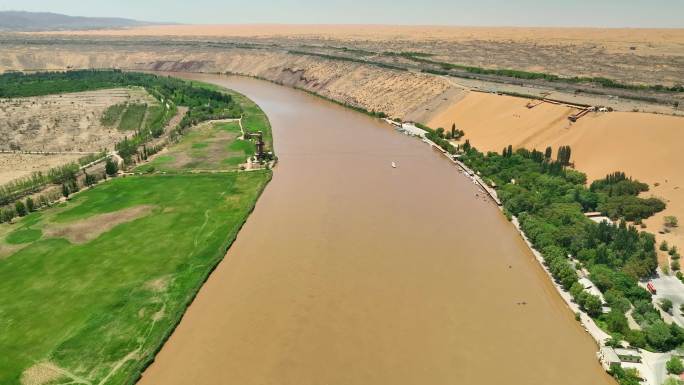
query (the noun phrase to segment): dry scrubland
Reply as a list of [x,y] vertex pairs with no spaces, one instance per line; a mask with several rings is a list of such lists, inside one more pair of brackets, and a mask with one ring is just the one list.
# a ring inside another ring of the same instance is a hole
[[428,75],[385,70],[376,67],[354,63],[330,61],[320,58],[288,54],[284,52],[271,52],[240,49],[206,50],[201,47],[161,47],[155,46],[129,47],[131,49],[115,49],[98,46],[73,47],[68,45],[52,47],[50,51],[26,52],[24,48],[8,49],[0,54],[0,71],[16,68],[62,70],[69,68],[123,68],[139,70],[198,72],[230,72],[259,77],[308,90],[336,100],[397,116],[415,116],[425,113],[424,105],[433,101],[453,88],[447,80]]
[[316,44],[374,51],[415,51],[435,54],[434,58],[454,63],[495,68],[511,68],[523,70],[547,72],[568,76],[603,76],[627,82],[660,83],[666,84],[681,81],[684,68],[684,29],[607,29],[585,28],[511,28],[424,26],[296,25],[186,26],[179,25],[135,28],[131,29],[72,33],[76,35],[136,37],[140,36],[193,38],[200,37],[254,39],[271,42],[294,41],[306,45]]
[[[0,184],[25,176],[37,171],[42,171],[74,161],[88,153],[93,153],[105,149],[113,150],[114,144],[131,134],[118,129],[114,126],[108,127],[102,124],[101,119],[105,111],[113,105],[127,103],[145,103],[149,105],[158,104],[156,100],[143,89],[114,89],[14,99],[0,99],[0,151],[11,151],[16,153],[0,153]],[[23,152],[44,153],[54,153],[42,155],[21,153]]]

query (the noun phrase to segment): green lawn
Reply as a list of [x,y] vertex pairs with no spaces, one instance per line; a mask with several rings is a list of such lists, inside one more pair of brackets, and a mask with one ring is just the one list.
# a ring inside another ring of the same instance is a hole
[[173,173],[200,170],[219,170],[224,171],[235,170],[256,152],[255,144],[251,141],[238,139],[241,134],[240,128],[237,122],[223,122],[221,123],[207,123],[188,129],[182,137],[179,142],[169,147],[165,153],[159,155],[148,163],[137,167],[135,171],[145,173],[158,172]]
[[[270,170],[240,173],[155,175],[114,179],[77,195],[69,202],[54,208],[32,214],[13,225],[0,225],[0,243],[22,248],[0,258],[0,384],[19,384],[22,373],[39,362],[55,365],[71,375],[57,378],[54,383],[66,383],[81,378],[93,384],[127,384],[133,381],[162,344],[209,273],[221,259],[254,205],[258,196],[270,178]],[[143,206],[150,208],[144,214],[105,231],[86,243],[73,243],[66,239],[48,235],[55,227],[76,225],[80,221],[98,219],[97,215]]]

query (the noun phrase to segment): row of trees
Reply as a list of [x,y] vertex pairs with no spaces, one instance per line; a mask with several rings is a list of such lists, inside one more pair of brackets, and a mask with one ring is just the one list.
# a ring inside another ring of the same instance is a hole
[[[0,75],[0,97],[26,97],[68,92],[77,92],[97,89],[132,86],[143,87],[160,102],[160,107],[151,109],[144,128],[140,129],[133,135],[116,144],[115,148],[126,163],[133,162],[133,157],[146,158],[150,155],[148,150],[158,151],[157,147],[151,145],[149,149],[144,145],[152,138],[161,136],[167,123],[176,111],[176,105],[184,105],[190,107],[171,137],[180,136],[184,129],[205,120],[213,119],[236,118],[241,116],[242,111],[238,103],[235,103],[230,95],[175,78],[158,76],[150,74],[124,72],[117,70],[80,70],[78,71],[35,73],[31,74],[11,73]],[[0,206],[8,205],[20,198],[37,192],[49,184],[60,184],[69,189],[69,184],[79,169],[79,164],[74,163],[50,170],[46,173],[38,172],[28,177],[0,186]],[[91,156],[83,159],[80,165],[84,165],[96,160]],[[92,176],[88,181],[92,183]]]
[[58,200],[61,196],[68,197],[72,194],[80,191],[81,187],[89,187],[95,185],[98,181],[114,176],[118,173],[118,166],[111,158],[107,158],[105,165],[105,171],[103,174],[83,172],[83,176],[80,182],[77,173],[73,173],[69,177],[62,180],[59,192],[47,190],[34,198],[29,197],[24,200],[15,200],[13,204],[0,207],[0,223],[8,222],[12,221],[15,217],[22,217],[42,207],[48,206],[53,202]]
[[69,179],[73,178],[78,171],[80,167],[78,163],[71,163],[58,167],[52,168],[45,172],[35,172],[30,176],[17,179],[0,186],[0,206],[9,204],[20,198],[38,191],[47,184],[59,184]]
[[571,156],[571,147],[569,146],[560,146],[558,150],[557,156],[557,160],[561,165],[566,166],[568,166],[572,163],[570,162]]
[[[544,151],[520,149],[514,151],[510,145],[500,153],[483,154],[473,148],[466,149],[461,159],[470,167],[499,186],[498,192],[506,211],[518,217],[523,230],[543,258],[555,280],[572,294],[578,304],[618,339],[625,339],[635,346],[664,352],[684,342],[684,329],[665,324],[650,303],[651,297],[649,292],[638,286],[638,279],[652,275],[657,267],[655,239],[652,234],[640,232],[623,219],[616,224],[608,222],[595,223],[585,216],[583,212],[606,208],[615,208],[611,215],[632,213],[632,204],[640,209],[651,207],[651,200],[637,197],[634,193],[643,189],[639,181],[633,181],[619,173],[612,174],[590,188],[586,187],[586,175],[569,168],[571,150],[567,147],[559,148],[556,160],[552,160],[552,151],[549,147]],[[611,311],[604,315],[600,299],[587,292],[578,281],[576,270],[581,265],[589,271],[590,278],[602,293]],[[629,330],[625,314],[632,305],[636,306],[634,316],[643,330]],[[645,218],[652,208],[639,213]]]

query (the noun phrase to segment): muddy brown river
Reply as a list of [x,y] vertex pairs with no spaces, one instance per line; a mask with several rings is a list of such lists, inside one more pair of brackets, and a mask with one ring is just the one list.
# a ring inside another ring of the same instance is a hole
[[142,378],[139,384],[332,385],[432,385],[475,384],[564,385],[615,384],[596,361],[596,346],[569,311],[513,227],[493,204],[476,197],[477,187],[444,158],[419,141],[397,133],[387,124],[296,90],[253,79],[212,75],[183,75],[231,88],[250,96],[268,114],[273,127],[275,148],[280,160],[272,180],[227,255],[198,294],[176,330]]

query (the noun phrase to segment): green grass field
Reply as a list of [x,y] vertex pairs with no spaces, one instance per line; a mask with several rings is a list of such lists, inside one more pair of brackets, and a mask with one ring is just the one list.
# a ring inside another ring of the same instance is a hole
[[[123,177],[110,180],[76,194],[67,202],[26,216],[12,224],[0,224],[0,384],[83,384],[88,385],[133,384],[169,335],[209,274],[224,256],[272,175],[270,170],[242,172],[213,172],[234,170],[255,151],[253,142],[238,140],[240,129],[236,122],[205,125],[188,130],[178,143],[151,163],[160,169],[168,169],[170,173]],[[112,110],[108,119],[126,129],[137,129],[145,117],[146,105],[129,105],[126,109]],[[244,96],[230,92],[251,108],[252,124],[270,135],[270,126],[263,112]],[[151,106],[146,121],[157,119],[162,110]]]
[[[130,383],[154,354],[179,319],[185,308],[209,273],[221,259],[254,205],[258,196],[270,177],[270,170],[252,172],[184,175],[159,175],[119,178],[78,194],[69,202],[53,209],[35,213],[0,231],[0,242],[20,249],[0,258],[0,384],[19,384],[22,374],[29,375],[38,368],[55,366],[67,373],[55,379],[56,383],[85,380],[89,383],[120,384]],[[64,238],[48,236],[50,232],[84,223],[90,232],[102,224],[97,221],[103,215],[141,206],[150,208],[143,214],[104,231],[85,243],[74,243]]]
[[126,109],[127,104],[125,102],[120,104],[112,105],[106,109],[101,118],[101,122],[104,126],[109,127],[114,127],[119,120],[121,116]]
[[179,142],[170,147],[165,153],[159,155],[148,163],[137,167],[135,171],[144,173],[159,172],[172,173],[199,170],[220,170],[225,171],[238,169],[240,164],[245,163],[248,157],[253,156],[256,150],[255,145],[252,141],[237,139],[241,134],[240,128],[237,122],[225,122],[221,123],[205,123],[187,130]]
[[143,104],[129,104],[125,111],[124,111],[119,124],[119,129],[123,131],[135,131],[139,129],[145,117],[145,114],[147,110],[147,105]]
[[240,93],[212,84],[193,81],[192,84],[213,90],[224,92],[232,96],[236,102],[240,105],[243,111],[243,119],[242,124],[246,132],[254,132],[261,131],[264,136],[264,142],[266,143],[267,151],[273,151],[273,142],[271,128],[267,115],[263,112],[259,106],[250,99]]

